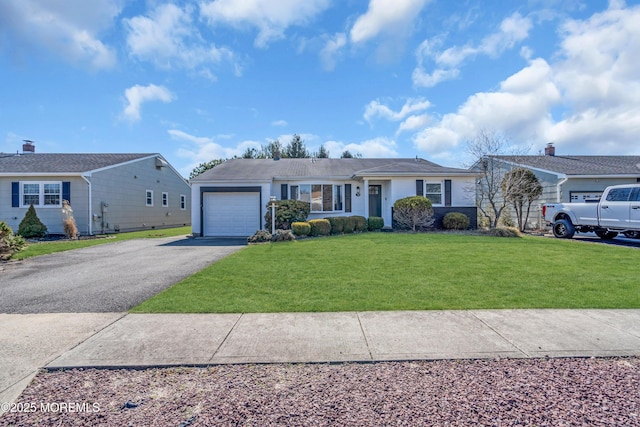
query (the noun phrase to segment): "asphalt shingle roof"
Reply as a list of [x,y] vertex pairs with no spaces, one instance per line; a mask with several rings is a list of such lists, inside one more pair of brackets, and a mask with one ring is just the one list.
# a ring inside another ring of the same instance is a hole
[[330,178],[347,179],[353,176],[374,175],[423,175],[446,174],[470,174],[474,173],[464,169],[450,168],[441,166],[423,159],[405,159],[393,158],[382,159],[378,158],[372,159],[355,158],[345,159],[330,159],[325,158],[317,159],[306,158],[304,159],[282,159],[278,160],[268,159],[230,159],[196,177],[191,181],[228,180],[254,180],[267,181],[276,178],[286,179],[307,178]]
[[557,156],[542,155],[538,156],[494,156],[500,159],[525,166],[559,173],[567,175],[636,175],[640,177],[640,156]]
[[26,173],[79,173],[86,172],[155,155],[149,153],[145,154],[139,153],[115,154],[104,153],[86,154],[39,153],[22,154],[18,155],[1,153],[0,156],[0,173],[13,173],[17,174]]

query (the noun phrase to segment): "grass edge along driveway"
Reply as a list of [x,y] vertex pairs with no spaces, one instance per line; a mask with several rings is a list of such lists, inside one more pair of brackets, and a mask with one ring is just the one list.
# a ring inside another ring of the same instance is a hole
[[509,238],[456,234],[436,234],[364,233],[360,234],[250,246],[210,266],[133,308],[132,312],[244,313],[249,312],[315,312],[393,310],[495,309],[517,308],[640,308],[640,288],[638,284],[637,267],[640,254],[637,249],[537,237]]
[[28,243],[26,247],[12,256],[10,260],[21,260],[31,257],[77,249],[120,241],[141,238],[154,238],[180,236],[190,234],[192,230],[190,226],[170,228],[155,229],[133,232],[126,232],[108,235],[97,235],[92,239],[67,240],[34,242]]

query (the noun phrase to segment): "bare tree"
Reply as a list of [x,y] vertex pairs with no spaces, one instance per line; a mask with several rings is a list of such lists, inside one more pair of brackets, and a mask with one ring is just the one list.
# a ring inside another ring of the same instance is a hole
[[[468,142],[467,147],[468,152],[474,160],[473,166],[469,167],[479,173],[476,183],[476,204],[481,213],[488,221],[491,228],[496,228],[507,205],[509,193],[520,187],[518,182],[510,182],[507,186],[507,193],[503,192],[502,184],[505,174],[513,168],[512,164],[521,153],[517,152],[506,138],[498,133],[481,130],[475,139]],[[507,154],[511,156],[511,162],[498,158]]]

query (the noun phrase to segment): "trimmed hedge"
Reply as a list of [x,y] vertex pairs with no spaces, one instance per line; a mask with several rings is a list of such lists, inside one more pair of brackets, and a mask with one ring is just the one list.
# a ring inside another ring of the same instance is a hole
[[508,228],[500,227],[496,227],[498,228],[493,228],[482,232],[482,234],[494,237],[520,238],[522,237],[522,233],[517,228],[513,227],[506,227]]
[[444,216],[443,221],[443,225],[445,229],[454,230],[465,230],[469,227],[470,221],[468,216],[462,213],[458,212],[449,212]]
[[311,227],[309,223],[305,222],[295,222],[290,225],[292,226],[291,227],[293,232],[296,236],[306,236],[310,235],[311,231]]
[[369,217],[367,223],[367,227],[369,231],[375,231],[379,230],[384,227],[384,219],[381,217]]
[[344,219],[343,227],[343,231],[345,234],[352,233],[354,232],[355,226],[355,222],[354,217],[350,216],[348,217],[343,217]]
[[331,234],[340,234],[344,232],[344,217],[327,217],[326,220],[328,220],[331,226]]
[[353,216],[349,217],[352,218],[354,222],[354,231],[358,232],[362,232],[367,230],[367,221],[365,217],[361,216]]
[[311,230],[311,236],[326,236],[330,234],[331,230],[331,226],[330,222],[326,219],[314,219],[307,222],[310,224]]

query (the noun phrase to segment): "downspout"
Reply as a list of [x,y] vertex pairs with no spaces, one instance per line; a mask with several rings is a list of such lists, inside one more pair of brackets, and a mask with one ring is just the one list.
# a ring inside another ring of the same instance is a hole
[[569,178],[565,175],[557,184],[557,203],[561,203],[561,187],[568,179]]
[[91,182],[86,176],[82,175],[82,178],[87,182],[88,186],[88,232],[89,236],[93,235],[92,226],[92,187]]

